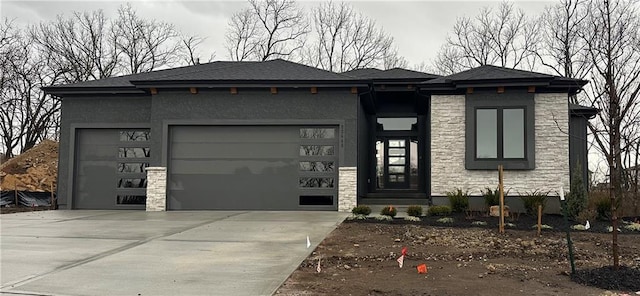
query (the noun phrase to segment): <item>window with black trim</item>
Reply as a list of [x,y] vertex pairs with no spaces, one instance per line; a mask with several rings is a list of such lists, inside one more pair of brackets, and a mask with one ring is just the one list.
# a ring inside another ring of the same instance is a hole
[[466,142],[465,165],[468,170],[496,170],[498,165],[504,165],[505,169],[522,170],[535,169],[535,148],[534,94],[521,90],[512,90],[504,93],[482,92],[466,95]]
[[525,130],[525,108],[503,107],[488,108],[484,107],[475,109],[475,159],[494,159],[498,160],[521,159],[525,158],[526,145]]

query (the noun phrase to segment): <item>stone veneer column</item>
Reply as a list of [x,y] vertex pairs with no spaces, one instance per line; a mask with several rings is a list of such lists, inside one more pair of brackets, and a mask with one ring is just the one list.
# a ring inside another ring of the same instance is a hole
[[166,167],[146,167],[147,175],[147,180],[146,203],[146,211],[166,211],[166,174],[167,172]]
[[350,212],[357,204],[357,167],[339,167],[338,194],[338,212]]

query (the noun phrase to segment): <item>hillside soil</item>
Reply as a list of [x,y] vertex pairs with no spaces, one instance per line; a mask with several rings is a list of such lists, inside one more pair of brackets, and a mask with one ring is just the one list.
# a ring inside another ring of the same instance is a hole
[[15,190],[22,191],[45,192],[55,192],[56,186],[58,163],[58,143],[50,140],[45,140],[27,151],[15,157],[0,165],[0,176],[1,182],[0,187],[2,191],[11,191]]
[[[572,231],[571,236],[575,251],[576,275],[572,279],[567,246],[566,234],[559,229],[543,231],[539,237],[535,230],[506,229],[504,234],[499,233],[497,227],[446,227],[396,220],[391,222],[357,221],[344,221],[326,238],[283,284],[277,291],[276,295],[512,295],[613,295],[640,291],[640,231],[625,231],[619,235],[620,257],[622,267],[618,272],[607,269],[612,263],[611,234],[588,231]],[[402,269],[397,261],[404,246],[408,249]],[[427,264],[427,274],[419,274],[416,267],[421,264]],[[598,284],[605,288],[599,288],[575,282]]]
[[[56,192],[58,167],[58,143],[50,140],[45,140],[27,151],[1,164],[0,165],[0,191],[9,191],[9,196],[14,189],[18,191],[39,192]],[[0,213],[5,214],[10,213],[40,210],[47,210],[51,207],[28,207],[12,204],[1,208]]]

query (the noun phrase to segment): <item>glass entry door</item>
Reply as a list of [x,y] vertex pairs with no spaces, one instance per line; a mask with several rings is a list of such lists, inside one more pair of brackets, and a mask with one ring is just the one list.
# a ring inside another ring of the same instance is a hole
[[379,139],[376,144],[377,166],[377,189],[410,189],[410,178],[411,142],[409,137],[392,137],[388,138]]

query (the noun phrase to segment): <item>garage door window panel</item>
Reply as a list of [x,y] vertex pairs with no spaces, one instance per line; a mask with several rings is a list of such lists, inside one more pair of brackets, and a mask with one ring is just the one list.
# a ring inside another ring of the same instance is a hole
[[333,161],[303,161],[299,162],[299,167],[300,171],[307,172],[334,172],[335,164]]
[[299,204],[303,206],[330,206],[334,204],[334,196],[330,195],[303,195],[299,196]]
[[116,203],[119,205],[145,205],[146,201],[146,196],[144,195],[132,195],[120,194],[122,195],[117,195],[116,199]]
[[118,150],[118,157],[121,158],[146,158],[150,157],[150,149],[147,147],[120,147]]
[[303,139],[334,139],[335,137],[335,129],[333,128],[301,128],[300,131],[300,138]]
[[130,130],[132,131],[120,131],[120,141],[127,142],[134,141],[132,142],[145,141],[149,141],[150,137],[150,131],[149,131]]

